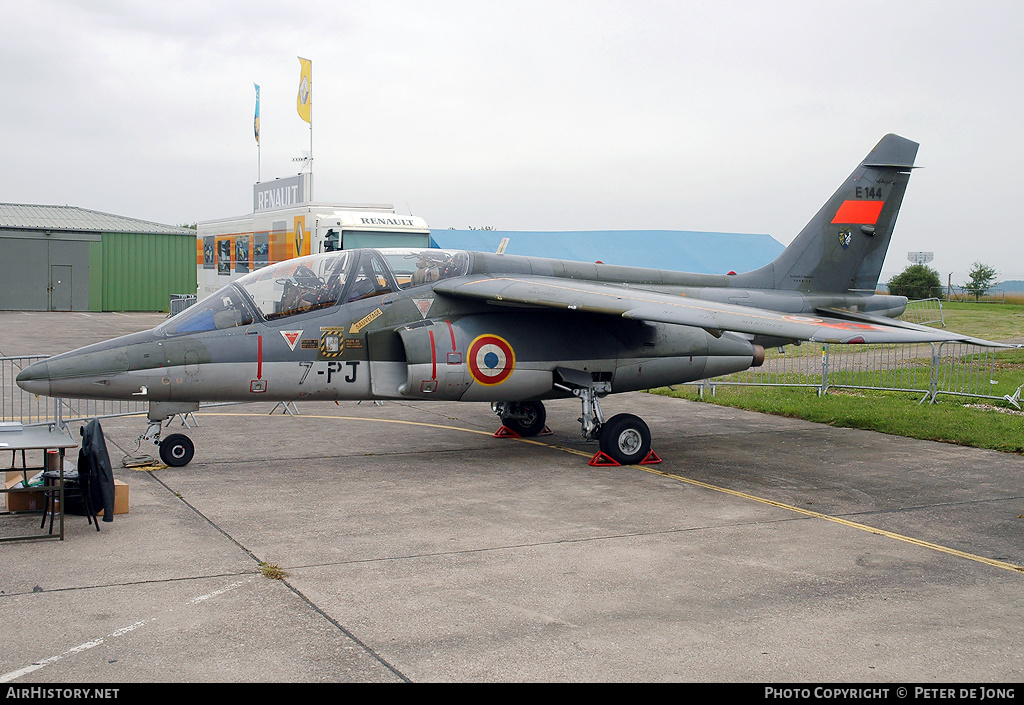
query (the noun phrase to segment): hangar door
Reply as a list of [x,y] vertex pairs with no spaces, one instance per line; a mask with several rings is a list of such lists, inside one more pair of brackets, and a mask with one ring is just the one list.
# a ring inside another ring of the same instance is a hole
[[50,264],[49,296],[50,304],[49,311],[71,311],[73,298],[72,290],[73,274],[73,269],[72,265]]
[[48,239],[31,237],[0,237],[0,281],[4,282],[0,290],[0,310],[57,311],[88,310],[89,286],[89,241]]

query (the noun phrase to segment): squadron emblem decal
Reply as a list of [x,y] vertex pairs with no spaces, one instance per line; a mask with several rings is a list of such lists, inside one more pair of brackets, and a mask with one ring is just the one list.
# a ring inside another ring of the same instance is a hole
[[501,337],[495,335],[485,334],[474,339],[469,347],[468,358],[470,374],[476,382],[483,385],[490,386],[501,384],[510,376],[515,367],[515,356],[514,351],[509,343]]
[[851,229],[847,228],[841,228],[838,235],[839,243],[843,249],[847,249],[850,245],[852,241]]

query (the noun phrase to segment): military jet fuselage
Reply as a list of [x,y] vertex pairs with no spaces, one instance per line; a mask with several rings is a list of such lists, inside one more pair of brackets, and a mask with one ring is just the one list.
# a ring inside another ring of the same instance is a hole
[[[687,382],[746,369],[760,360],[767,338],[723,333],[717,329],[631,319],[602,312],[598,283],[633,286],[669,297],[750,298],[763,305],[762,292],[740,292],[720,285],[710,292],[700,285],[726,278],[493,254],[435,250],[363,249],[300,258],[262,269],[228,286],[157,327],[52,357],[23,372],[17,382],[28,391],[51,396],[142,400],[153,402],[339,400],[407,398],[471,401],[515,401],[566,396],[559,377],[580,371],[617,392]],[[534,277],[545,277],[534,293],[540,299],[549,285],[575,302],[556,308],[505,301],[499,294],[485,301],[442,293],[440,284],[468,281],[527,283]],[[798,292],[770,292],[773,309],[808,316],[823,305],[898,310],[906,301],[897,297],[850,295],[809,296]],[[587,311],[578,311],[590,298],[598,302]]]
[[[465,251],[397,249],[348,250],[294,259],[254,271],[155,328],[52,357],[24,369],[16,381],[24,390],[50,396],[148,400],[153,423],[207,401],[412,399],[490,402],[505,424],[525,435],[538,433],[544,425],[543,399],[576,395],[583,401],[583,435],[600,439],[602,450],[621,463],[639,461],[650,449],[650,432],[639,418],[622,414],[606,422],[598,401],[607,394],[689,382],[746,369],[763,361],[764,348],[805,340],[840,342],[894,342],[964,339],[944,331],[892,324],[885,317],[901,314],[907,299],[873,293],[917,149],[917,144],[889,134],[874,149],[778,259],[753,273],[706,275]],[[192,447],[179,445],[162,456],[173,465],[191,459]]]

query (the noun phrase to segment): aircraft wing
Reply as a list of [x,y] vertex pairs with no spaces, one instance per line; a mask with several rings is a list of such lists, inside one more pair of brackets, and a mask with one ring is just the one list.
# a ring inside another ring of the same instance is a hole
[[804,314],[791,314],[759,308],[722,303],[624,286],[544,277],[512,275],[508,276],[461,278],[444,280],[434,284],[434,291],[441,295],[485,301],[497,304],[567,310],[617,316],[629,319],[700,327],[716,335],[724,331],[826,343],[897,343],[953,341],[996,346],[1002,345],[959,334],[923,326],[893,325],[893,320],[874,317],[870,320],[844,320],[839,318]]
[[[892,327],[901,329],[930,332],[938,332],[937,329],[913,323],[862,312],[853,312],[842,309],[828,308],[826,309],[818,309],[819,313],[830,316],[834,316],[841,319]],[[1022,346],[1014,344],[999,343],[969,336],[952,333],[950,340],[982,346],[994,347],[1017,348]]]

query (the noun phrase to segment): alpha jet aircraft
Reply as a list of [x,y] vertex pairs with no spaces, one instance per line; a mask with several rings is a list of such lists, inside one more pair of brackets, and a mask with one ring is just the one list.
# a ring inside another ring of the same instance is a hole
[[625,413],[606,419],[600,402],[606,395],[710,378],[762,364],[765,347],[808,341],[836,343],[883,343],[955,340],[984,343],[961,335],[891,320],[905,310],[906,298],[873,293],[919,145],[890,134],[882,139],[776,260],[750,273],[710,275],[465,251],[393,249],[348,250],[298,258],[252,272],[153,329],[75,350],[35,363],[18,374],[17,384],[29,392],[51,396],[149,401],[149,429],[142,437],[158,444],[162,460],[173,467],[189,463],[195,450],[190,438],[179,433],[160,440],[161,420],[197,409],[200,402],[401,399],[489,402],[506,427],[525,437],[545,429],[544,399],[576,396],[582,401],[582,435],[599,441],[601,451],[623,465],[642,461],[650,453],[651,431],[641,418]]

